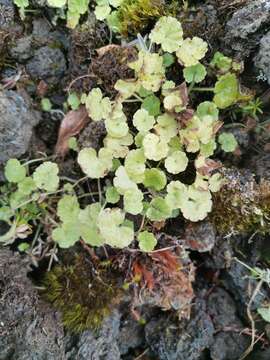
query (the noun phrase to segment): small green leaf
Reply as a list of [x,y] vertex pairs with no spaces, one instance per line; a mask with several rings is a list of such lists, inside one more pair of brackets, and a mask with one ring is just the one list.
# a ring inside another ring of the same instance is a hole
[[59,176],[58,178],[59,169],[57,164],[47,161],[37,167],[33,175],[33,179],[36,185],[39,189],[45,190],[49,192],[54,192],[58,189],[59,183]]
[[73,92],[74,93],[70,93],[68,97],[67,101],[72,110],[77,110],[79,108],[80,104],[80,99],[77,94]]
[[106,189],[106,193],[105,194],[106,200],[108,203],[115,204],[120,200],[120,196],[118,192],[117,193],[117,189],[113,186],[111,186]]
[[77,218],[80,210],[79,204],[76,196],[68,195],[64,195],[60,200],[58,203],[57,208],[57,214],[61,221],[65,223],[66,222],[71,222],[76,221]]
[[155,121],[155,120],[154,116],[151,116],[147,110],[143,109],[140,109],[134,114],[133,119],[133,124],[137,129],[139,132],[146,133],[153,128]]
[[198,83],[204,80],[206,76],[207,73],[205,68],[202,64],[198,63],[198,64],[188,67],[186,67],[183,71],[184,77],[186,81],[186,82],[190,83],[195,82],[193,83]]
[[62,248],[68,248],[72,246],[79,240],[80,236],[80,228],[78,222],[79,221],[74,221],[70,223],[65,223],[60,226],[52,231],[52,239]]
[[28,250],[30,247],[31,246],[27,243],[23,242],[24,243],[20,243],[18,246],[18,250],[21,252],[24,252]]
[[150,202],[150,206],[146,213],[147,217],[152,221],[160,221],[165,220],[170,217],[171,213],[171,209],[169,205],[165,199],[161,197],[156,197]]
[[173,174],[177,174],[184,171],[187,167],[188,163],[188,159],[184,151],[176,151],[166,158],[165,162],[165,166],[168,172]]
[[140,189],[135,189],[133,190],[129,190],[124,193],[124,210],[128,213],[133,214],[131,215],[136,215],[140,214],[143,210],[143,202],[142,204],[143,198],[143,194]]
[[142,104],[142,108],[148,111],[149,115],[154,116],[156,116],[160,114],[160,101],[158,97],[154,95],[149,95],[151,96],[146,97],[143,102]]
[[223,133],[219,135],[218,140],[219,144],[220,144],[223,151],[228,152],[234,152],[236,149],[238,145],[237,141],[235,137],[232,133],[227,133],[223,132]]
[[168,68],[169,67],[174,63],[175,59],[173,55],[169,53],[165,53],[163,56],[163,64],[165,68]]
[[25,177],[18,185],[18,191],[24,195],[29,195],[34,191],[38,188],[37,187],[32,177]]
[[101,148],[99,151],[98,156],[95,149],[91,148],[84,148],[79,152],[78,157],[78,162],[81,167],[83,172],[88,176],[95,179],[102,178],[111,170],[112,166],[112,158],[113,158],[111,150],[106,148]]
[[166,186],[167,180],[165,173],[161,170],[156,168],[152,168],[150,169],[146,169],[144,174],[145,176],[143,183],[145,187],[155,189],[153,190],[159,191],[163,189]]
[[180,63],[184,65],[185,67],[189,67],[198,64],[198,63],[205,55],[208,49],[208,47],[207,43],[200,38],[195,36],[196,37],[190,38],[186,38],[182,43],[179,50],[176,53],[177,56]]
[[220,52],[216,52],[214,55],[213,59],[210,63],[210,65],[217,68],[224,73],[229,71],[231,69],[232,63],[232,59],[226,56],[225,56]]
[[157,245],[157,241],[154,235],[151,233],[147,231],[142,231],[144,232],[139,233],[138,237],[139,245],[140,249],[145,252],[149,252],[153,251],[156,245]]
[[237,102],[239,95],[239,87],[237,78],[235,74],[228,73],[228,74],[221,76],[217,82],[216,82],[214,90],[215,95],[213,99],[218,108],[223,109],[224,109],[232,105]]
[[78,147],[77,139],[74,137],[70,137],[68,140],[68,145],[69,149],[73,150],[73,151],[77,152],[79,148]]
[[6,179],[10,182],[18,183],[22,181],[25,178],[26,174],[26,170],[24,166],[16,159],[9,159],[6,164],[5,169],[5,175]]
[[51,99],[45,98],[44,97],[41,101],[41,107],[44,112],[49,112],[52,108],[52,104],[50,100]]
[[151,41],[157,44],[161,45],[162,49],[170,53],[174,52],[179,49],[180,45],[183,40],[183,32],[181,24],[176,18],[168,16],[164,16],[159,19],[154,28],[151,32],[149,37]]
[[202,119],[206,116],[210,116],[214,119],[212,120],[218,120],[219,115],[219,111],[215,103],[207,101],[203,102],[197,107],[197,115]]

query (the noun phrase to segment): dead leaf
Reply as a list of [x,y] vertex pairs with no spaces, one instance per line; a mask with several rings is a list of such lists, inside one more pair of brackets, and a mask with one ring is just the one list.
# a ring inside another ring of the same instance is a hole
[[212,160],[213,159],[206,159],[205,162],[205,166],[202,167],[197,169],[199,173],[203,176],[207,176],[211,174],[214,170],[220,169],[222,166],[221,162]]
[[56,154],[61,156],[65,156],[68,150],[68,142],[69,138],[77,134],[85,127],[89,120],[89,117],[85,106],[80,106],[79,110],[72,110],[68,112],[62,121],[59,131],[58,135],[58,139],[55,150]]
[[45,96],[48,90],[48,86],[49,87],[47,83],[43,80],[42,80],[38,83],[37,88],[37,95],[42,98]]
[[102,56],[109,51],[113,50],[117,48],[121,48],[121,46],[119,45],[113,44],[109,44],[111,45],[107,45],[100,48],[96,50],[97,53],[100,58]]

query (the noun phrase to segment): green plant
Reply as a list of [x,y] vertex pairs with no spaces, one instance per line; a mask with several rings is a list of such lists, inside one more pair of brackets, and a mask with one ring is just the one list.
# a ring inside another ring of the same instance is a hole
[[[48,0],[48,5],[53,8],[67,10],[66,12],[67,22],[67,26],[72,29],[75,28],[79,21],[81,15],[85,14],[87,12],[90,0]],[[17,5],[20,11],[20,14],[23,19],[25,11],[25,10],[29,5],[29,1],[27,0],[14,0],[15,5]]]
[[[104,145],[98,152],[92,148],[82,148],[78,154],[78,163],[87,179],[98,182],[98,200],[83,207],[75,191],[76,185],[67,184],[63,186],[59,178],[58,167],[55,163],[47,161],[36,168],[32,176],[26,176],[27,168],[16,160],[9,160],[6,166],[6,178],[17,190],[10,197],[18,197],[17,204],[8,207],[12,214],[10,218],[16,218],[15,210],[32,202],[44,203],[57,194],[61,197],[57,205],[57,216],[53,221],[52,239],[61,247],[68,248],[81,239],[91,246],[109,245],[113,247],[122,248],[129,246],[136,239],[142,251],[153,251],[157,241],[151,233],[151,223],[163,221],[181,215],[188,220],[193,221],[203,220],[212,209],[212,192],[218,192],[224,180],[217,174],[211,175],[215,163],[208,158],[213,155],[216,148],[216,134],[221,125],[219,118],[219,108],[223,109],[241,100],[240,88],[236,76],[230,73],[221,76],[212,90],[215,94],[213,101],[206,101],[198,105],[196,112],[188,107],[189,97],[187,92],[203,91],[205,88],[195,88],[194,84],[203,80],[207,71],[201,62],[207,51],[207,44],[201,38],[184,39],[181,25],[176,19],[169,17],[161,17],[150,34],[151,44],[148,49],[146,42],[138,53],[138,58],[129,64],[135,75],[134,79],[116,81],[115,88],[118,92],[114,101],[105,96],[99,88],[95,88],[80,98],[93,122],[104,121],[107,133],[104,139]],[[173,81],[167,81],[162,49],[167,53],[175,53],[179,63],[183,66],[184,77],[191,84],[188,90],[185,82],[177,86]],[[195,181],[187,184],[180,181],[179,176],[185,173],[190,163],[194,165]],[[134,104],[134,112],[131,120],[125,113],[125,103]],[[150,96],[158,105],[153,110],[145,100]],[[141,226],[135,225],[134,216],[141,218]],[[154,44],[160,45],[161,49],[151,53]],[[173,31],[168,30],[173,23]]]

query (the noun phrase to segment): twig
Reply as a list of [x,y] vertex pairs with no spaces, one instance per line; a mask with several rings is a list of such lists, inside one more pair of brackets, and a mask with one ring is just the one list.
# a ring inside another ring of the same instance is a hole
[[251,325],[251,332],[252,330],[251,337],[251,343],[250,345],[239,359],[240,360],[242,360],[246,358],[252,351],[257,341],[255,341],[256,339],[256,333],[255,322],[252,316],[251,310],[251,306],[255,299],[261,288],[263,283],[264,283],[264,279],[261,279],[258,283],[251,297],[247,307],[247,315],[250,321]]

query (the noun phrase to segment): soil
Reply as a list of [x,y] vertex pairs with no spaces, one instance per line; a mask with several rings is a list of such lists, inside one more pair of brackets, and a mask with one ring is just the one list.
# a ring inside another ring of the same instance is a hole
[[[34,256],[18,251],[16,243],[8,247],[0,246],[0,360],[152,360],[239,360],[252,341],[252,326],[247,310],[249,306],[256,324],[255,346],[246,359],[270,360],[270,326],[257,315],[257,308],[269,302],[270,290],[265,284],[249,303],[259,281],[250,278],[250,272],[237,258],[250,267],[268,268],[270,261],[269,229],[257,224],[247,231],[220,233],[220,225],[210,219],[186,227],[173,221],[164,228],[162,224],[155,224],[160,243],[178,245],[179,250],[168,254],[165,260],[157,255],[150,258],[140,257],[123,251],[119,256],[113,251],[109,253],[117,267],[128,269],[131,262],[135,263],[137,271],[151,290],[147,292],[137,284],[119,299],[108,299],[109,312],[101,320],[99,327],[75,332],[64,327],[63,316],[43,294],[44,279],[50,257],[38,258],[47,240],[41,238]],[[95,51],[110,44],[111,34],[105,24],[96,21],[91,9],[75,30],[68,30],[62,20],[55,23],[55,10],[47,7],[45,1],[31,1],[31,8],[35,11],[27,13],[23,22],[11,0],[0,0],[0,182],[4,180],[3,165],[10,158],[39,158],[41,154],[54,155],[60,125],[64,115],[64,103],[67,99],[67,90],[88,91],[98,84],[106,94],[113,94],[113,85],[118,78],[132,77],[132,73],[123,60],[134,58],[134,53],[126,49],[122,50],[119,38],[112,39],[118,47],[106,53],[99,54]],[[199,35],[210,44],[209,58],[217,50],[244,62],[245,69],[241,76],[241,83],[255,91],[264,103],[264,112],[258,119],[259,124],[269,120],[270,48],[270,0],[211,0],[190,2],[190,9],[179,15],[189,36]],[[218,154],[232,180],[228,190],[239,189],[241,205],[255,206],[262,181],[270,180],[270,139],[269,126],[262,131],[254,126],[247,130],[236,126],[231,128],[239,144],[239,150],[231,155]],[[90,123],[76,133],[79,145],[99,148],[105,133],[104,123]],[[79,179],[78,170],[75,164],[75,155],[71,153],[64,159],[58,160],[62,176]],[[55,255],[59,263],[66,266],[76,256],[77,248],[70,251],[58,251]],[[104,257],[104,248],[94,254],[81,247],[79,251],[95,265],[96,257]],[[49,97],[55,111],[48,112],[42,111],[40,100]],[[218,217],[225,223],[228,216],[229,207]],[[0,235],[6,231],[4,224],[0,222]],[[156,278],[155,282],[149,275],[151,269]],[[123,275],[122,284],[131,280]],[[57,251],[49,244],[48,252]],[[244,215],[239,207],[238,218]],[[179,264],[179,252],[184,260]],[[228,112],[228,118],[233,119],[232,114]],[[168,266],[170,274],[164,270]]]

